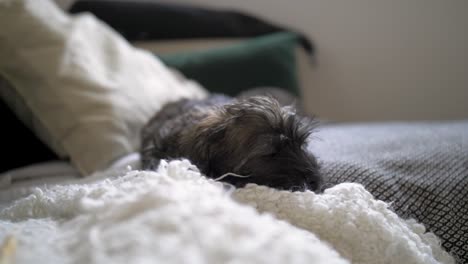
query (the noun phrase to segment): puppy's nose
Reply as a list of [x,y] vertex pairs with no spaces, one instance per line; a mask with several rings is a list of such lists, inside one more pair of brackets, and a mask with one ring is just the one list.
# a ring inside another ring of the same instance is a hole
[[308,189],[316,193],[321,193],[323,192],[322,188],[322,184],[320,180],[309,180],[307,183],[307,189]]

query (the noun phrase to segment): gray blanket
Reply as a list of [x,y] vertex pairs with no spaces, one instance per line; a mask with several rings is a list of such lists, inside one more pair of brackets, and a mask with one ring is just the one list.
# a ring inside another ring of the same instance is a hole
[[389,202],[396,213],[405,218],[413,218],[424,224],[428,230],[433,232],[441,238],[443,246],[462,263],[468,263],[468,121],[432,123],[396,123],[352,125],[323,125],[312,140],[310,149],[319,157],[328,187],[343,182],[357,182],[363,184],[376,198]]

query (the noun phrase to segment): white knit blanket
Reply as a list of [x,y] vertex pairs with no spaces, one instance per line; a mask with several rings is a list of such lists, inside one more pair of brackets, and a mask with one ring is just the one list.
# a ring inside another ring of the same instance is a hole
[[229,192],[221,183],[206,179],[187,161],[173,161],[169,163],[163,163],[157,172],[129,171],[119,173],[94,175],[91,182],[58,186],[47,188],[37,188],[32,195],[18,200],[0,212],[0,241],[11,241],[4,244],[2,260],[15,259],[15,263],[327,263],[396,263],[454,263],[453,259],[441,249],[436,236],[425,232],[424,227],[411,221],[404,221],[391,211],[388,204],[374,199],[362,186],[355,184],[340,184],[322,193],[280,191],[255,185]]

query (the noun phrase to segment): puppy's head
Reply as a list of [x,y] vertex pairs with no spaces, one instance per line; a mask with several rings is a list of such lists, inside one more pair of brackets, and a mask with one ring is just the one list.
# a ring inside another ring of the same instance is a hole
[[259,96],[249,98],[226,105],[222,107],[211,109],[207,117],[203,119],[200,123],[182,135],[181,140],[189,159],[193,161],[207,176],[215,178],[228,173],[248,176],[247,178],[233,177],[227,177],[223,180],[240,187],[248,183],[255,183],[285,190],[318,190],[322,181],[315,157],[307,149],[307,141],[313,127],[313,122],[309,119],[299,117],[290,107],[281,107],[277,101],[270,97]]

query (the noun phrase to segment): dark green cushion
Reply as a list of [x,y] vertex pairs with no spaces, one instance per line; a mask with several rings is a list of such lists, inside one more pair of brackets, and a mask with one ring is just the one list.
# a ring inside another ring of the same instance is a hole
[[264,86],[272,86],[284,88],[296,95],[299,95],[295,49],[299,39],[297,34],[286,32],[281,32],[253,38],[233,45],[201,51],[161,55],[158,56],[165,64],[178,70],[187,77],[197,81],[211,92],[222,93],[233,96],[244,90],[255,87]]

